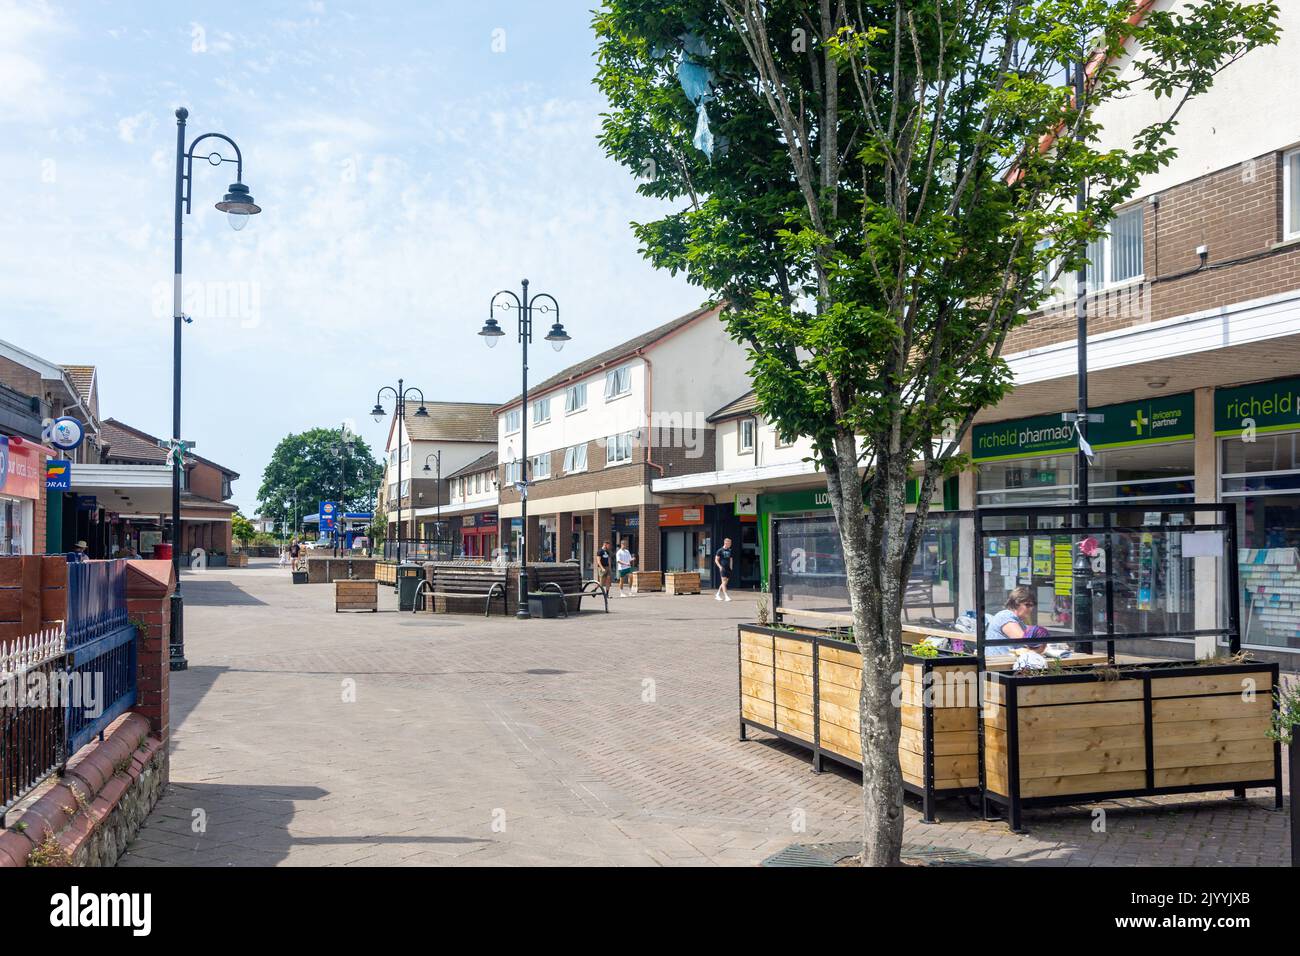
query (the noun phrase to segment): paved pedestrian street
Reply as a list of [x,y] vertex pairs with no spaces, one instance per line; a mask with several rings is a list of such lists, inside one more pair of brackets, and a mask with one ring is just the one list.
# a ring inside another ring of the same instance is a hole
[[[611,614],[586,612],[570,620],[514,620],[399,614],[391,591],[382,587],[380,613],[334,613],[332,586],[292,586],[286,570],[257,567],[185,574],[187,672],[173,674],[171,786],[119,865],[755,865],[791,845],[856,840],[861,790],[856,773],[832,766],[817,776],[801,751],[758,733],[742,744],[737,735],[736,624],[755,618],[752,595],[721,604],[710,597],[649,594],[611,601]],[[1194,797],[1107,803],[1102,833],[1090,807],[1027,813],[1028,836],[1012,835],[1002,822],[984,822],[962,802],[940,803],[940,824],[923,825],[916,800],[909,797],[906,840],[915,851],[937,846],[1001,864],[1098,865],[1275,865],[1287,863],[1287,816],[1272,810],[1271,795],[1252,792],[1244,803]]]

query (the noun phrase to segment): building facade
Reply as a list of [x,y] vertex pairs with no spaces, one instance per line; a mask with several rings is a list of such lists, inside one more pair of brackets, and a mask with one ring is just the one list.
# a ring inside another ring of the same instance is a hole
[[[627,541],[641,570],[658,571],[664,568],[660,519],[683,521],[672,508],[702,508],[714,504],[706,495],[657,494],[651,485],[660,478],[675,478],[713,470],[716,452],[709,412],[745,389],[748,363],[743,349],[730,339],[718,316],[719,306],[696,310],[570,367],[531,389],[526,409],[517,398],[497,409],[501,542],[512,557],[518,555],[521,520],[520,482],[528,478],[528,559],[577,561],[588,574],[594,569],[594,555],[601,543]],[[527,461],[521,460],[524,415],[528,426]],[[692,541],[693,559],[698,562],[707,543]]]

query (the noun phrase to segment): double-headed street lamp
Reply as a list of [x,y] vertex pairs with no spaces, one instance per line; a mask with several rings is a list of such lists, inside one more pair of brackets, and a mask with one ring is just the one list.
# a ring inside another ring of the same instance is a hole
[[402,457],[401,451],[405,417],[405,407],[408,394],[413,392],[419,395],[419,405],[414,417],[429,418],[422,390],[414,386],[404,387],[404,380],[400,378],[396,388],[383,386],[377,393],[376,403],[370,414],[376,423],[382,422],[386,414],[381,402],[384,392],[391,392],[395,399],[395,409],[397,421],[398,443],[398,454],[397,495],[398,513],[397,520],[398,550],[397,559],[400,564],[402,557],[402,495],[401,491]]
[[429,462],[434,460],[436,469],[435,482],[435,527],[436,531],[435,546],[440,552],[439,544],[442,533],[440,513],[441,497],[441,450],[427,455],[423,467],[423,472],[427,473],[431,471]]
[[[528,346],[532,339],[534,309],[546,316],[554,312],[555,320],[545,338],[558,353],[570,337],[559,320],[559,304],[551,295],[544,293],[529,297],[529,283],[526,278],[522,282],[522,297],[509,290],[501,290],[490,299],[489,318],[479,333],[489,348],[494,348],[498,340],[505,335],[493,313],[495,309],[515,310],[517,319],[517,340],[521,344],[522,390],[520,410],[521,432],[520,481],[516,482],[521,504],[521,527],[519,565],[519,605],[516,617],[523,619],[530,616],[528,605],[527,538],[527,498],[529,485],[527,468]],[[499,301],[507,296],[507,301]]]
[[193,140],[187,150],[185,143],[188,109],[176,109],[177,139],[174,219],[174,311],[173,372],[173,423],[170,455],[172,467],[172,509],[171,538],[176,586],[171,598],[170,635],[170,670],[185,670],[188,665],[184,653],[183,602],[181,591],[181,476],[184,454],[181,436],[182,324],[189,321],[183,314],[182,245],[183,215],[192,212],[192,183],[195,148],[204,140],[215,139],[225,142],[235,154],[233,158],[222,155],[220,147],[202,157],[215,167],[229,162],[236,164],[236,176],[222,200],[215,205],[217,209],[227,214],[230,225],[237,231],[242,230],[251,216],[261,211],[242,179],[242,153],[233,139],[221,133],[206,133]]

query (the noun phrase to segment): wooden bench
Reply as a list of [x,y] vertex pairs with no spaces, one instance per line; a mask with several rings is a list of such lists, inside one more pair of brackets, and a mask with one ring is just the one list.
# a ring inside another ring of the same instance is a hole
[[508,616],[511,612],[506,572],[488,566],[460,568],[435,566],[427,569],[425,579],[418,584],[412,611],[465,613],[476,610],[481,600],[485,618],[491,615],[494,601],[499,598],[501,614]]
[[334,582],[336,587],[335,604],[335,611],[366,611],[377,612],[377,592],[378,582],[374,580],[338,580]]

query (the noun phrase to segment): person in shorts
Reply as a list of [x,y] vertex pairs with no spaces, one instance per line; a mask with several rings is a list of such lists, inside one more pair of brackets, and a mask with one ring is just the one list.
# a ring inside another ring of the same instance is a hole
[[715,565],[719,572],[721,584],[715,596],[715,600],[731,602],[731,598],[727,592],[729,580],[732,575],[732,539],[728,537],[724,539],[722,547],[715,553],[714,560]]
[[596,572],[598,583],[605,588],[609,588],[611,581],[611,558],[610,544],[607,540],[600,547],[596,555]]
[[631,579],[636,559],[629,549],[629,541],[624,538],[615,557],[616,562],[620,597],[630,597]]

